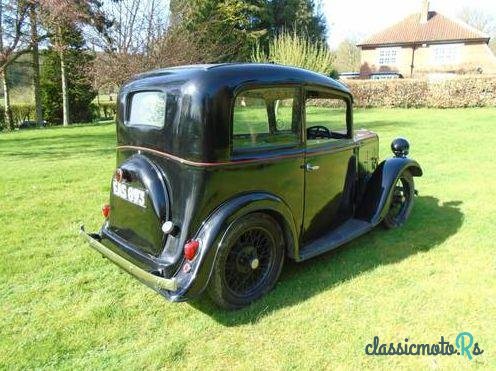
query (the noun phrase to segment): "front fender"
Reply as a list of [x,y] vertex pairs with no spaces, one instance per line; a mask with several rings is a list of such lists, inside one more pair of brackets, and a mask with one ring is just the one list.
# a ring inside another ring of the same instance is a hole
[[379,224],[387,213],[387,206],[392,195],[392,189],[394,185],[403,171],[408,170],[413,176],[418,177],[422,176],[423,172],[420,166],[415,160],[404,157],[395,157],[384,160],[380,163],[368,181],[364,195],[356,213],[357,217],[361,219],[366,220],[375,225]]
[[297,248],[298,235],[296,225],[291,211],[283,200],[272,194],[261,192],[255,192],[238,196],[226,202],[216,209],[202,224],[194,238],[201,241],[199,253],[191,264],[191,271],[187,273],[180,272],[178,278],[183,284],[179,292],[167,294],[171,300],[178,301],[188,300],[201,294],[207,286],[214,266],[218,250],[226,233],[234,221],[240,217],[253,212],[260,211],[269,213],[280,223],[285,235],[285,239],[287,243],[287,252],[289,256],[294,256]]

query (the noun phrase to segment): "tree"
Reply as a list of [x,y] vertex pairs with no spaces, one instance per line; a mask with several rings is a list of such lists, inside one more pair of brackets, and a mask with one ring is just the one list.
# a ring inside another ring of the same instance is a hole
[[326,36],[326,23],[320,8],[320,3],[313,0],[274,0],[270,1],[265,1],[265,16],[263,20],[264,25],[269,31],[267,36],[271,39],[284,31],[291,32],[295,32],[300,36],[305,36],[312,42],[324,43]]
[[462,9],[459,15],[459,18],[471,26],[485,33],[491,37],[489,44],[489,46],[495,55],[496,53],[496,17],[480,9],[466,7]]
[[62,97],[63,119],[63,125],[66,126],[70,123],[69,96],[69,87],[66,55],[69,44],[68,42],[73,32],[81,32],[82,26],[89,26],[104,35],[107,35],[108,28],[112,25],[107,19],[102,9],[102,3],[98,0],[76,0],[72,1],[60,0],[45,0],[44,4],[40,4],[41,18],[44,25],[50,32],[53,49],[59,53]]
[[492,35],[496,30],[496,20],[494,16],[480,9],[474,8],[466,7],[462,9],[459,15],[460,19],[471,26],[483,32]]
[[198,44],[205,48],[212,57],[211,62],[242,61],[248,60],[252,48],[260,37],[264,35],[267,31],[262,24],[262,17],[267,1],[247,0],[190,0],[183,2],[182,6],[176,5],[175,10],[180,9],[182,13],[182,18],[187,32],[196,35]]
[[159,0],[129,0],[125,1],[115,1],[108,3],[104,9],[105,15],[113,24],[103,39],[95,35],[91,38],[92,43],[105,50],[120,53],[145,53],[153,44],[158,39],[165,33],[169,25],[170,13],[166,2]]
[[[39,64],[38,50],[38,43],[51,37],[60,54],[60,58],[62,78],[64,109],[64,121],[67,125],[69,121],[68,111],[67,86],[66,72],[64,56],[64,46],[61,42],[64,38],[63,33],[65,29],[77,26],[94,29],[103,34],[110,25],[101,10],[102,3],[98,0],[2,0],[0,4],[0,73],[3,79],[4,96],[7,127],[11,128],[12,122],[9,106],[9,89],[7,74],[7,67],[24,54],[32,52],[34,73],[33,80],[35,91],[36,115],[37,121],[41,121],[40,96],[37,81],[38,74],[36,71]],[[43,24],[45,32],[40,34],[38,30],[39,20]]]
[[[316,2],[308,0],[170,0],[170,7],[164,9],[162,0],[128,0],[123,2],[110,2],[105,6],[106,17],[114,22],[106,40],[101,40],[97,37],[92,39],[96,49],[103,50],[97,53],[93,71],[94,83],[95,88],[118,86],[135,74],[152,69],[183,64],[237,61],[250,61],[253,46],[258,44],[264,51],[268,51],[268,42],[286,28],[314,41],[325,42],[325,25]],[[287,20],[278,13],[282,7]]]
[[341,42],[335,52],[336,58],[334,62],[334,65],[337,71],[341,72],[352,71],[358,71],[360,68],[360,51],[356,44],[353,40],[345,40]]
[[34,91],[35,109],[35,119],[38,125],[42,125],[43,119],[41,98],[40,75],[40,63],[38,43],[38,17],[36,9],[37,5],[34,1],[29,8],[30,32],[32,48],[31,55],[32,53],[32,79]]
[[172,12],[179,10],[183,15],[182,19],[188,31],[196,34],[200,45],[210,51],[210,55],[214,56],[213,62],[232,61],[249,61],[252,48],[256,43],[266,51],[271,40],[283,32],[295,32],[300,36],[307,38],[311,41],[321,43],[325,42],[326,29],[324,20],[317,3],[313,0],[189,0],[183,1],[175,0],[171,5]]
[[[4,118],[7,130],[11,130],[13,125],[12,114],[10,103],[10,94],[9,83],[7,73],[8,73],[7,66],[4,67],[1,72],[3,92],[4,94]],[[0,4],[0,53],[3,55],[5,51],[4,44],[3,40],[5,35],[4,28],[4,20],[5,16],[4,11],[5,9],[2,1]]]
[[[236,55],[241,41],[230,42],[229,38],[233,38],[230,27],[225,29],[220,25],[219,20],[222,16],[218,14],[209,13],[212,17],[201,14],[194,14],[193,1],[171,1],[170,8],[164,8],[164,2],[156,0],[129,0],[125,2],[110,3],[105,10],[108,18],[115,22],[106,40],[96,37],[91,39],[95,47],[103,51],[97,53],[94,67],[92,72],[95,88],[113,88],[121,85],[132,76],[148,70],[185,64],[210,62],[225,59],[221,56],[229,56]],[[204,4],[197,4],[201,9],[208,1]],[[215,28],[215,37],[211,34]],[[244,43],[243,48],[249,47]],[[224,11],[220,14],[227,15]]]
[[254,50],[252,56],[252,61],[260,63],[276,63],[299,67],[315,71],[327,75],[329,75],[333,69],[333,64],[334,56],[323,43],[313,42],[309,39],[298,36],[295,31],[294,33],[283,32],[277,36],[270,42],[268,53],[264,52],[258,44]]
[[154,43],[152,47],[144,53],[139,53],[108,51],[96,53],[96,58],[91,71],[91,75],[93,79],[93,85],[96,89],[107,88],[112,89],[121,85],[135,75],[147,71],[154,69],[201,62],[205,55],[190,34],[183,34],[175,30],[170,30]]
[[0,19],[1,35],[2,37],[0,55],[0,72],[3,72],[6,67],[14,61],[21,55],[29,50],[30,44],[25,36],[25,32],[28,9],[28,1],[18,0],[2,0],[0,3],[0,11],[1,15]]
[[113,26],[104,38],[99,35],[93,35],[88,38],[95,48],[102,50],[102,52],[98,52],[92,73],[96,89],[118,86],[135,74],[142,72],[149,67],[156,67],[151,57],[161,46],[168,47],[168,55],[162,55],[164,64],[173,64],[177,61],[184,62],[183,54],[192,52],[188,35],[184,35],[181,45],[173,45],[169,42],[164,45],[164,40],[170,41],[171,22],[169,10],[164,1],[154,0],[129,0],[108,3],[104,9],[107,18],[113,22]]
[[[85,122],[92,120],[92,113],[91,104],[97,93],[93,88],[87,72],[90,68],[94,58],[93,54],[88,51],[85,47],[85,42],[79,29],[64,29],[64,44],[66,45],[64,53],[64,65],[66,69],[66,82],[67,106],[70,110],[68,113],[74,122]],[[62,98],[64,93],[62,81],[63,74],[61,73],[60,52],[51,47],[44,53],[43,64],[41,70],[41,97],[47,121],[58,124],[64,122],[64,101]]]
[[6,129],[10,131],[13,129],[13,119],[11,106],[10,101],[10,86],[8,78],[8,67],[6,66],[1,73],[3,91],[4,95],[4,117]]

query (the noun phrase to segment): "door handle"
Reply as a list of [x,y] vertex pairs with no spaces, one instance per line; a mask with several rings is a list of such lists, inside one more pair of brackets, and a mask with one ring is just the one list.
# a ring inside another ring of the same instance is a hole
[[308,172],[315,171],[320,169],[320,166],[316,165],[312,165],[311,163],[305,163],[302,167]]

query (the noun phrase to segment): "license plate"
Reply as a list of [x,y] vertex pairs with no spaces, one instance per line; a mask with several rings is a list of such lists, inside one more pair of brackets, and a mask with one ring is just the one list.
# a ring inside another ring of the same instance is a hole
[[124,183],[120,183],[113,179],[113,194],[120,198],[132,203],[141,207],[146,208],[145,203],[145,191],[128,185]]

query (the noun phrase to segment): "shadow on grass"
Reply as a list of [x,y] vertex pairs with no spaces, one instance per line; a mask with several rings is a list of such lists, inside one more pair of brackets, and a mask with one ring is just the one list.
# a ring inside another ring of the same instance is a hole
[[397,263],[412,255],[428,251],[436,247],[458,231],[463,222],[463,215],[459,208],[461,202],[457,201],[441,203],[436,198],[429,196],[417,197],[410,219],[402,228],[389,231],[379,227],[339,249],[302,263],[287,261],[277,285],[267,296],[248,307],[237,311],[225,311],[218,308],[204,295],[201,299],[191,302],[192,306],[210,316],[220,323],[226,326],[236,326],[248,323],[255,323],[268,314],[279,309],[297,304],[333,287],[380,266]]

